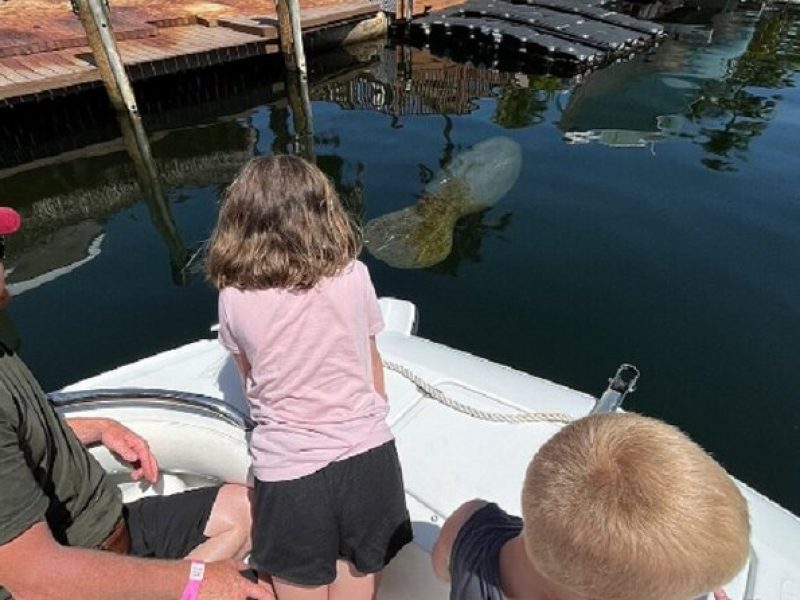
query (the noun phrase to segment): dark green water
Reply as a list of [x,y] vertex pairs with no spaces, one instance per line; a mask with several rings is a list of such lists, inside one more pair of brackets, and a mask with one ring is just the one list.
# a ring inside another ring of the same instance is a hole
[[[742,10],[674,29],[679,37],[644,57],[603,70],[578,85],[543,76],[502,74],[465,68],[411,49],[363,48],[358,59],[338,53],[317,64],[312,86],[315,144],[319,162],[366,220],[415,203],[431,174],[452,156],[487,138],[504,134],[521,144],[524,166],[515,187],[491,209],[457,222],[453,252],[438,266],[400,271],[364,254],[380,294],[410,299],[419,306],[421,335],[597,395],[620,362],[633,361],[643,373],[638,392],[629,398],[627,408],[662,417],[686,429],[737,476],[794,511],[800,513],[800,400],[800,171],[799,12],[775,11],[763,15]],[[23,212],[26,231],[10,241],[11,280],[17,296],[9,311],[22,337],[22,354],[48,389],[204,336],[215,319],[216,298],[196,270],[179,268],[206,238],[215,220],[218,194],[248,156],[289,149],[292,119],[271,61],[254,62],[168,81],[152,81],[137,88],[163,183],[166,209],[143,199],[116,123],[98,92],[52,106],[0,111],[0,197]]]

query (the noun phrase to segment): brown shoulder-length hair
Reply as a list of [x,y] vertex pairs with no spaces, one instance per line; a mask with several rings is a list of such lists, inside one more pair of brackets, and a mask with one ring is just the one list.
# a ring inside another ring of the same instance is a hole
[[208,279],[218,289],[230,286],[246,289],[280,288],[307,289],[316,284],[320,278],[334,275],[356,258],[361,249],[360,233],[343,208],[331,182],[318,167],[299,157],[288,155],[254,157],[244,167],[225,192],[216,228],[212,235],[206,265]]

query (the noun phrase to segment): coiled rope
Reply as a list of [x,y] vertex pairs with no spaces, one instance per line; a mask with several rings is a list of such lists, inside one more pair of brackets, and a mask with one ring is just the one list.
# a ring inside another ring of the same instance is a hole
[[441,390],[424,380],[406,366],[390,361],[384,361],[384,367],[404,377],[416,386],[422,393],[449,408],[458,412],[477,419],[490,422],[518,424],[537,422],[548,422],[567,423],[575,419],[566,413],[528,412],[524,411],[516,413],[496,413],[483,411],[457,401],[449,397]]

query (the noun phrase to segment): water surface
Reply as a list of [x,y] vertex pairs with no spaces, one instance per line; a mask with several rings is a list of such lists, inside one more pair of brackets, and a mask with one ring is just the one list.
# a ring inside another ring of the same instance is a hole
[[[634,362],[643,372],[639,390],[628,399],[627,408],[667,419],[688,431],[736,475],[793,510],[800,513],[800,481],[796,475],[800,432],[800,303],[800,159],[797,152],[800,124],[798,12],[736,10],[671,25],[674,38],[645,56],[596,72],[577,83],[538,73],[503,73],[462,65],[414,48],[372,46],[330,56],[315,66],[312,91],[317,162],[336,181],[349,206],[365,221],[416,203],[433,174],[457,154],[492,136],[509,136],[522,147],[522,171],[514,188],[490,209],[468,215],[455,224],[453,251],[442,262],[424,269],[395,269],[364,253],[380,294],[406,298],[419,306],[421,335],[597,395],[621,362]],[[216,318],[215,296],[195,267],[182,268],[207,237],[216,217],[218,194],[250,155],[291,150],[292,116],[273,62],[262,60],[137,87],[163,185],[163,203],[143,192],[116,123],[99,93],[35,110],[0,111],[0,195],[24,213],[25,231],[10,241],[11,281],[17,296],[9,312],[22,338],[22,354],[47,390],[205,335]]]

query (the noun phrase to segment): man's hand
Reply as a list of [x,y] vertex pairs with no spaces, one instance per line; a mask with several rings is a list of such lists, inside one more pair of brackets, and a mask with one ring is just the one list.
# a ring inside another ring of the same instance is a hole
[[728,596],[724,590],[724,589],[719,588],[721,589],[716,590],[713,592],[713,596],[714,600],[730,600],[729,596]]
[[245,563],[229,560],[227,561],[219,561],[207,564],[203,583],[200,591],[199,600],[275,600],[276,597],[270,583],[264,582],[254,583],[243,576],[240,571],[250,568]]
[[147,442],[138,435],[117,421],[107,419],[102,427],[99,442],[115,454],[133,466],[131,477],[136,482],[143,478],[147,481],[154,484],[158,479],[159,469],[156,459],[152,453]]
[[88,447],[94,444],[100,443],[123,460],[133,465],[131,476],[134,481],[138,481],[143,478],[151,483],[155,483],[158,478],[158,465],[146,442],[139,436],[115,420],[103,418],[70,418],[65,421],[83,445]]

